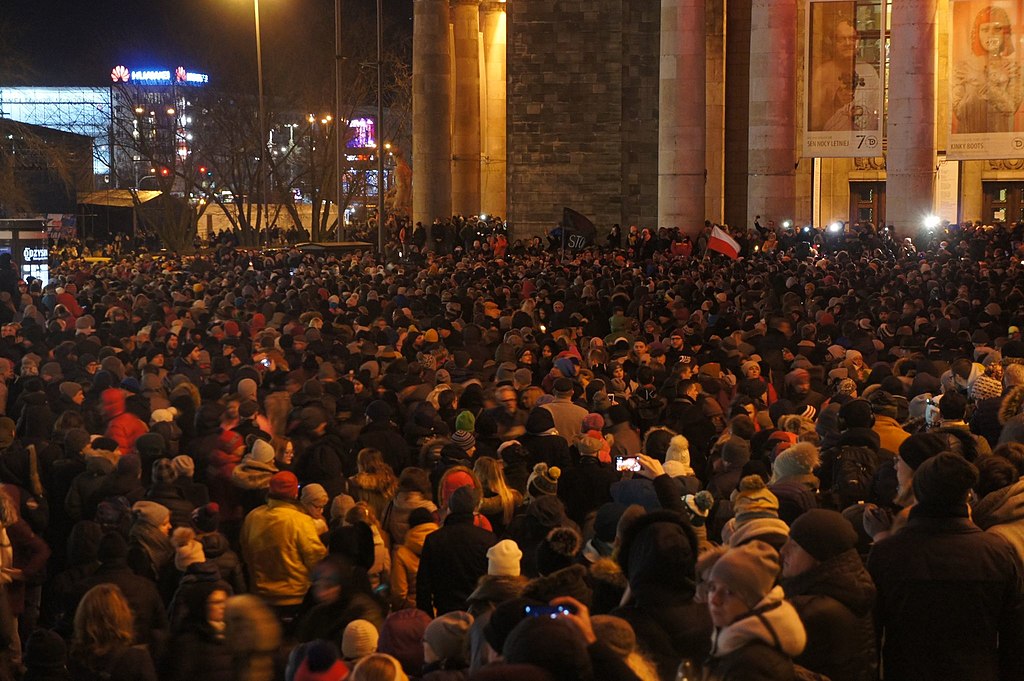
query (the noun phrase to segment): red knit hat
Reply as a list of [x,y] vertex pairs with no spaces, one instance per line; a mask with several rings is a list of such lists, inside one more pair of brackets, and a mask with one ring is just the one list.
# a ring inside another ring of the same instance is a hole
[[274,497],[291,499],[293,500],[298,498],[299,490],[299,485],[297,477],[293,473],[286,471],[282,471],[273,475],[270,481],[269,492]]

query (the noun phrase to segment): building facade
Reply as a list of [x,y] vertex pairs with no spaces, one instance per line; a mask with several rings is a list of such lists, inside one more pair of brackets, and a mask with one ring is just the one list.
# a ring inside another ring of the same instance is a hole
[[[604,230],[612,224],[677,227],[690,234],[700,231],[704,218],[738,227],[767,223],[824,226],[835,222],[889,225],[908,235],[930,220],[998,222],[1024,218],[1024,1],[1004,0],[663,0],[656,6],[637,0],[560,1],[510,0],[503,7],[507,22],[506,74],[507,216],[516,235],[542,234],[556,225],[565,205],[581,211]],[[478,152],[458,141],[475,114],[459,94],[460,71],[491,72],[497,69],[458,55],[464,16],[484,7],[471,0],[416,0],[414,59],[420,58],[420,87],[414,87],[414,214],[422,221],[477,207],[457,185],[464,181],[464,155]],[[488,115],[477,135],[494,139],[498,119]],[[433,12],[434,25],[427,41],[424,17]],[[433,143],[432,155],[416,154]],[[482,22],[477,37],[485,44]]]

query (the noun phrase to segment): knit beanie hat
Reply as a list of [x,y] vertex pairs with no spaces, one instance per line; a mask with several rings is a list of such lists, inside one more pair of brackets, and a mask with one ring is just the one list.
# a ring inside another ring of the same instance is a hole
[[463,450],[467,452],[476,446],[476,442],[475,437],[472,432],[464,430],[457,430],[451,437],[451,442]]
[[555,427],[553,416],[549,410],[540,407],[536,407],[529,412],[525,426],[527,432],[536,435],[544,433]]
[[63,678],[67,661],[67,647],[63,639],[56,632],[45,629],[36,629],[29,637],[25,645],[23,661],[28,670],[23,678],[32,679],[52,678],[56,679]]
[[523,555],[516,542],[510,539],[505,539],[490,547],[487,552],[488,564],[488,575],[497,576],[519,576],[521,572],[521,560]]
[[473,414],[467,410],[461,410],[457,416],[454,423],[456,431],[465,431],[471,433],[475,430],[475,422],[476,420]]
[[293,681],[344,681],[349,675],[349,669],[338,657],[335,645],[322,640],[317,640],[309,644],[305,651],[305,657],[294,674]]
[[789,477],[809,475],[820,465],[820,458],[818,448],[810,442],[799,442],[780,452],[773,463],[772,474],[773,481]]
[[78,455],[90,441],[90,434],[83,428],[72,428],[65,432],[64,441],[64,446],[67,453]]
[[824,562],[857,546],[859,536],[850,521],[838,512],[828,509],[810,509],[795,519],[791,525],[789,537],[805,551],[819,561]]
[[976,485],[979,476],[977,468],[961,456],[950,452],[942,452],[924,461],[916,470],[913,479],[913,491],[918,504],[914,507],[931,514],[942,516],[955,515],[966,512],[966,494]]
[[741,468],[749,462],[751,456],[750,445],[749,441],[743,439],[735,436],[731,436],[722,444],[721,455],[722,461],[731,469]]
[[136,501],[132,507],[133,517],[138,521],[144,522],[155,527],[159,527],[170,520],[170,511],[164,506],[158,503],[146,500]]
[[79,383],[68,381],[60,382],[59,389],[61,394],[70,399],[74,398],[78,393],[83,391],[82,387]]
[[916,471],[923,462],[939,453],[947,450],[949,446],[948,442],[943,436],[936,433],[915,433],[903,441],[899,448],[899,457],[907,466]]
[[220,515],[219,505],[215,502],[210,502],[193,510],[191,516],[192,523],[198,531],[205,533],[209,533],[217,531],[219,525]]
[[778,518],[779,504],[777,497],[769,490],[760,476],[750,475],[741,479],[738,489],[732,492],[731,498],[737,524],[758,518]]
[[366,416],[372,421],[384,421],[390,418],[393,413],[391,406],[386,402],[382,400],[374,400],[368,404],[365,410]]
[[970,388],[970,395],[975,401],[999,397],[1002,395],[1002,385],[999,380],[985,375],[977,377]]
[[780,569],[779,555],[772,546],[762,541],[755,539],[743,545],[731,548],[718,558],[711,570],[709,577],[710,581],[726,586],[745,603],[752,608],[765,597],[774,585]]
[[150,425],[157,423],[171,423],[178,414],[178,410],[173,407],[169,407],[166,409],[157,409],[153,410],[153,414],[150,415]]
[[873,414],[870,402],[864,399],[856,399],[848,402],[840,408],[839,414],[844,430],[852,428],[871,428],[873,424]]
[[379,653],[385,653],[393,656],[398,660],[406,674],[417,677],[421,672],[423,664],[423,634],[431,619],[425,612],[414,607],[391,613],[384,621],[377,646]]
[[377,651],[379,633],[376,627],[366,619],[357,619],[348,623],[345,628],[342,639],[341,652],[345,660],[357,660]]
[[195,533],[191,528],[179,527],[172,532],[171,541],[175,548],[175,556],[174,560],[175,566],[180,572],[184,572],[192,564],[205,562],[206,559],[202,544],[195,539]]
[[424,643],[428,644],[439,660],[458,659],[466,658],[467,638],[469,629],[474,620],[473,616],[467,612],[461,611],[453,611],[440,616],[433,620],[427,627],[423,636]]
[[302,487],[300,501],[305,506],[325,506],[329,500],[329,496],[324,487],[317,483],[311,483]]
[[527,484],[528,493],[531,497],[535,497],[545,495],[555,495],[557,492],[557,482],[561,475],[561,469],[553,466],[549,467],[545,462],[540,462],[534,465],[533,470],[528,479]]
[[556,527],[550,530],[542,542],[537,545],[535,557],[538,570],[541,575],[549,575],[573,564],[582,546],[582,540],[578,532],[570,527]]
[[479,506],[481,499],[481,494],[476,488],[470,485],[464,485],[453,492],[448,502],[448,508],[451,513],[475,513]]
[[178,478],[178,473],[170,459],[162,458],[153,462],[151,471],[153,481],[157,483],[172,483]]
[[179,477],[185,477],[191,479],[194,474],[194,461],[189,455],[180,455],[173,458],[172,463],[177,471]]
[[299,491],[298,489],[299,485],[297,477],[293,473],[286,471],[275,473],[271,478],[269,492],[274,497],[294,500],[298,498]]
[[249,458],[253,461],[265,464],[273,463],[275,456],[274,448],[270,443],[265,440],[257,437],[252,443],[250,450]]

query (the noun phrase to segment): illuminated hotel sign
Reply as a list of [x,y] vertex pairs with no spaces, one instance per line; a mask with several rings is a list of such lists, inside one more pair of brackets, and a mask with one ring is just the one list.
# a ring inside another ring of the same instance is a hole
[[162,69],[146,70],[129,70],[125,65],[118,65],[111,70],[110,77],[114,83],[133,83],[141,85],[169,85],[173,84],[202,85],[209,83],[209,78],[207,74],[191,72],[180,66],[173,70]]

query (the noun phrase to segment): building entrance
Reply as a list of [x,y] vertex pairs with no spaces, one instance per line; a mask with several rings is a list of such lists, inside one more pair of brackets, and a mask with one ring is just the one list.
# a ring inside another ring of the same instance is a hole
[[885,181],[850,181],[850,223],[869,223],[873,225],[885,225]]

